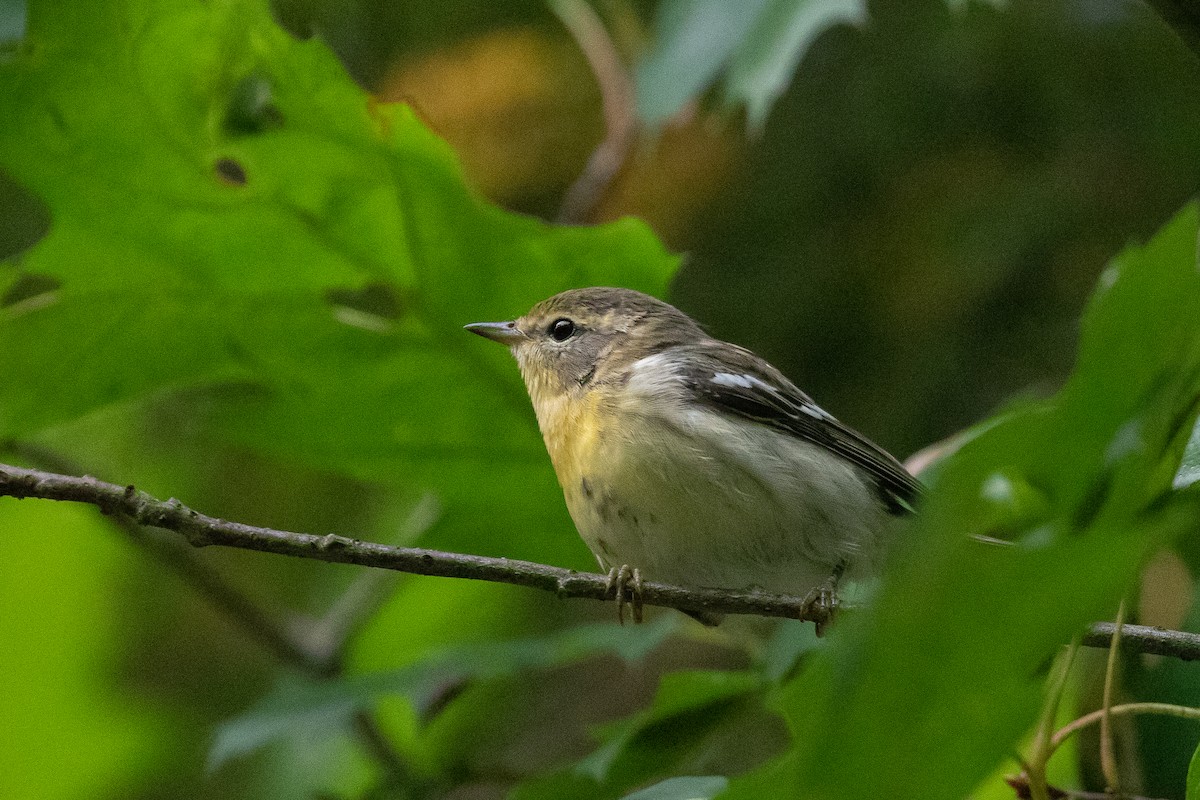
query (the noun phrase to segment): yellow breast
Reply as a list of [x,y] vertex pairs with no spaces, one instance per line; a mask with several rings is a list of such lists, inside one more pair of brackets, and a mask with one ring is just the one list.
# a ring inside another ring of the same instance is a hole
[[536,398],[534,404],[540,430],[560,483],[569,498],[577,492],[580,482],[595,460],[596,450],[603,437],[603,419],[599,411],[601,404],[593,391],[575,396],[568,394]]

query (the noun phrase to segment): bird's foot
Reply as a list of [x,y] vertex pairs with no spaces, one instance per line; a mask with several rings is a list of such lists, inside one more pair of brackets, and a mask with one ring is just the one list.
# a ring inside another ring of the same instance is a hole
[[640,570],[633,568],[626,564],[609,570],[607,588],[609,595],[616,599],[617,604],[618,620],[623,626],[626,605],[629,607],[633,621],[640,624],[643,620],[642,581]]
[[799,617],[804,620],[810,620],[814,623],[818,637],[822,637],[828,625],[832,623],[839,604],[837,591],[840,580],[846,568],[845,562],[841,562],[834,569],[831,575],[821,584],[810,591],[802,603]]

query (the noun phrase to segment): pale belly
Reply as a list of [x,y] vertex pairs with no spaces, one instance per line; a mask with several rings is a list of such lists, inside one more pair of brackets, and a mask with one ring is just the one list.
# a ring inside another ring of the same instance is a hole
[[[717,435],[696,436],[686,425],[628,424],[620,437],[601,433],[579,465],[579,479],[564,489],[567,505],[581,535],[605,569],[626,564],[639,569],[645,579],[685,585],[804,594],[828,578],[838,563],[847,563],[851,577],[873,573],[897,520],[888,514],[867,480],[849,463],[797,438],[779,436],[750,421],[719,417]],[[712,434],[713,418],[692,420]]]

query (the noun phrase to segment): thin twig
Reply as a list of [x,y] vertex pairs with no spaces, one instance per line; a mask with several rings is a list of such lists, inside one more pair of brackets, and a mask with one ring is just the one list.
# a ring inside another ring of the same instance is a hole
[[1032,800],[1050,800],[1049,785],[1047,781],[1047,768],[1048,762],[1054,751],[1052,736],[1054,724],[1072,665],[1079,648],[1079,641],[1073,641],[1061,655],[1049,682],[1046,701],[1034,735],[1029,759],[1025,766],[1025,771]]
[[1112,704],[1114,688],[1116,682],[1121,635],[1125,617],[1125,603],[1123,599],[1119,605],[1113,634],[1108,654],[1103,691],[1100,742],[1100,758],[1101,768],[1107,784],[1106,788],[1109,793],[1117,794],[1120,790],[1120,784],[1111,724],[1111,715],[1109,710]]
[[[1156,714],[1196,720],[1200,720],[1200,708],[1196,708],[1165,703],[1147,702],[1139,702],[1114,706],[1107,710],[1110,716],[1149,714]],[[1104,710],[1100,709],[1072,721],[1055,732],[1050,741],[1051,749],[1057,749],[1068,738],[1077,731],[1099,722],[1104,714]]]
[[[1125,795],[1115,796],[1107,792],[1095,792],[1062,788],[1055,786],[1048,786],[1048,792],[1052,800],[1163,800],[1159,798],[1151,798],[1138,795]],[[1028,776],[1024,774],[1007,776],[1003,779],[1014,791],[1017,797],[1025,800],[1032,797]]]
[[601,20],[586,0],[551,0],[550,6],[574,39],[590,65],[600,91],[606,136],[593,152],[582,173],[564,194],[557,218],[558,223],[582,223],[588,221],[623,165],[636,137],[637,127],[633,84],[612,39]]
[[[161,501],[130,486],[121,486],[88,477],[76,477],[0,464],[0,496],[80,502],[97,506],[107,513],[124,513],[139,523],[182,533],[193,546],[223,546],[433,576],[492,581],[551,591],[563,598],[611,600],[608,577],[524,561],[392,546],[356,540],[332,534],[321,536],[263,528],[213,518],[191,510],[177,500]],[[645,580],[640,591],[643,604],[694,611],[810,619],[804,614],[805,598],[740,591],[687,588]],[[1132,651],[1189,660],[1200,660],[1200,635],[1136,625],[1124,625],[1121,642]],[[1080,640],[1084,646],[1107,648],[1112,640],[1113,623],[1092,623]]]
[[[1124,624],[1122,628],[1122,644],[1139,653],[1169,657],[1184,661],[1200,660],[1200,635],[1192,633],[1148,626]],[[1104,649],[1109,648],[1115,629],[1115,624],[1108,622],[1098,622],[1090,625],[1080,641],[1085,646]]]
[[[561,597],[612,600],[607,576],[516,560],[383,545],[330,534],[324,536],[276,530],[218,519],[196,512],[174,499],[161,501],[131,486],[120,486],[88,476],[74,477],[0,464],[0,496],[80,502],[96,505],[106,514],[124,514],[141,524],[179,532],[194,546],[225,546],[332,562],[380,568],[421,575],[485,580],[553,591]],[[640,592],[644,604],[698,611],[804,618],[805,599],[791,596],[707,589],[693,589],[645,581]]]

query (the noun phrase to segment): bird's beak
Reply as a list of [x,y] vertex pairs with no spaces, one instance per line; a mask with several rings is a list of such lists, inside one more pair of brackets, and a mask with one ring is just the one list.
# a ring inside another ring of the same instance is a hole
[[464,329],[493,341],[510,346],[525,338],[524,334],[516,326],[515,320],[505,322],[492,322],[474,323],[466,325]]

